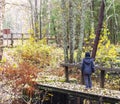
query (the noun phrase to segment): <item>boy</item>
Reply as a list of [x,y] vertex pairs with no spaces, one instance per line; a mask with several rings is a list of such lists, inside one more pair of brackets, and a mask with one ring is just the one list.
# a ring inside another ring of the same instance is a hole
[[85,55],[85,57],[82,61],[82,72],[84,77],[84,81],[85,83],[86,89],[90,88],[91,90],[92,86],[91,76],[95,69],[94,68],[94,60],[90,57],[90,53],[88,52],[86,52]]

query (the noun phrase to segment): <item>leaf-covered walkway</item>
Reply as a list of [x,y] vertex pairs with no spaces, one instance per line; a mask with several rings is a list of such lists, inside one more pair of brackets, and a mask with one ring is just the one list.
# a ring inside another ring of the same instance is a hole
[[61,93],[68,94],[84,98],[86,99],[99,101],[111,103],[120,103],[120,91],[111,90],[107,89],[99,88],[94,87],[91,89],[86,90],[84,86],[84,85],[70,83],[60,82],[46,82],[42,83],[44,82],[40,83],[38,81],[38,85],[39,89],[45,89],[49,91],[55,91],[59,93],[59,92]]

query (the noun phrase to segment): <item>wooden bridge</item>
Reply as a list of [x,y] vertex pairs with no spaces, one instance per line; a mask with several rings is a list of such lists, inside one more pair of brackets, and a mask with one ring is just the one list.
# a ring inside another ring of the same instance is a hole
[[[61,64],[65,69],[65,74],[66,82],[62,83],[58,82],[50,83],[44,82],[46,83],[38,83],[37,86],[40,89],[42,89],[46,91],[54,93],[53,94],[52,103],[45,103],[48,104],[58,104],[56,103],[63,104],[107,104],[120,104],[120,91],[105,89],[104,88],[105,76],[106,72],[116,72],[120,73],[120,69],[119,68],[115,68],[111,67],[112,68],[107,68],[100,66],[95,66],[95,69],[100,71],[100,88],[93,87],[93,89],[91,90],[85,90],[85,86],[77,84],[70,83],[66,83],[69,82],[69,68],[73,68],[75,67],[80,68],[80,64],[78,63],[71,63],[73,64],[68,63],[63,64],[65,63]],[[73,96],[74,99],[77,99],[72,102],[69,96]],[[89,101],[89,103],[84,103],[85,101]],[[60,99],[58,100],[56,102],[56,99]],[[60,98],[57,98],[58,97]]]
[[[58,99],[57,97],[60,97],[58,98],[62,100],[55,101],[57,102],[53,101],[50,103],[45,103],[48,104],[59,104],[57,103],[62,104],[85,104],[83,103],[85,100],[89,100],[91,103],[89,104],[102,104],[106,103],[113,104],[120,104],[120,91],[111,90],[99,88],[94,88],[94,86],[92,90],[86,90],[84,86],[82,85],[70,83],[60,82],[46,83],[46,82],[44,83],[39,83],[37,84],[37,88],[40,88],[38,89],[43,90],[53,93],[53,97],[55,97],[51,100]],[[74,96],[72,97],[77,98],[77,100],[71,103],[69,102],[71,101],[67,100],[69,96]],[[56,95],[56,93],[58,93],[57,96]],[[61,95],[63,96],[60,96]]]

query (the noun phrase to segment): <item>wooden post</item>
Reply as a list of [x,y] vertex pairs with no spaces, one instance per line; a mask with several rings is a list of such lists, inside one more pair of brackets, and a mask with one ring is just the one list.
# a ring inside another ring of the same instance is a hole
[[102,99],[103,101],[102,97],[100,97],[99,102],[99,104],[103,104],[103,102]]
[[68,82],[69,82],[69,73],[68,68],[69,67],[65,66],[65,79],[66,77],[65,81]]
[[78,97],[74,96],[72,96],[70,95],[68,99],[68,104],[80,104],[80,100],[78,103]]
[[3,35],[0,34],[0,62],[1,62],[3,54]]
[[93,104],[92,100],[89,100],[89,104]]
[[13,33],[11,33],[11,45],[13,48]]
[[7,36],[7,48],[8,46],[8,34],[6,34]]
[[[66,94],[58,92],[53,92],[52,104],[69,104],[68,101],[68,94]],[[48,104],[50,104],[49,102]]]
[[103,88],[104,88],[105,76],[105,70],[101,70],[100,75],[100,87]]
[[23,33],[21,34],[22,36],[22,44],[23,46],[24,36],[23,38]]
[[77,104],[80,104],[80,97],[77,97]]
[[84,98],[80,97],[80,104],[84,104]]
[[84,80],[83,71],[81,71],[81,84],[84,84]]
[[58,103],[63,104],[68,104],[68,94],[65,94],[61,93],[60,96],[60,102]]

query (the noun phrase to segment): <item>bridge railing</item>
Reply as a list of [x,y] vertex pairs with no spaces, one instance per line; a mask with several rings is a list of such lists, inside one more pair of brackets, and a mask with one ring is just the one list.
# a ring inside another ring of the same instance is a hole
[[[95,68],[95,70],[99,70],[100,72],[100,87],[103,88],[104,88],[105,82],[105,78],[106,72],[116,72],[120,73],[120,68],[112,68],[114,67],[110,68],[109,68],[101,66],[96,65]],[[61,66],[64,67],[65,73],[66,82],[69,82],[69,68],[75,68],[75,67],[79,69],[81,68],[81,63],[62,63]],[[83,76],[81,73],[81,83],[83,84],[84,83],[83,80]]]
[[9,34],[3,34],[3,46],[15,46],[19,45],[24,44],[24,41],[30,38],[30,34],[28,33],[13,33]]

